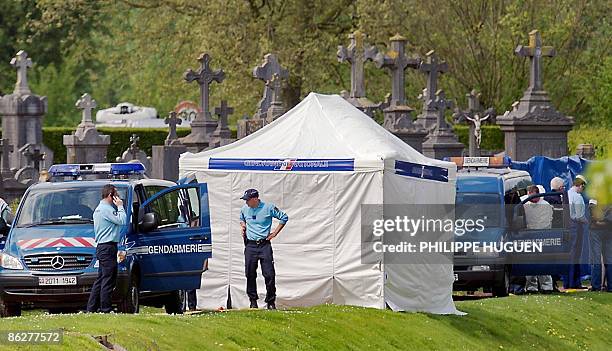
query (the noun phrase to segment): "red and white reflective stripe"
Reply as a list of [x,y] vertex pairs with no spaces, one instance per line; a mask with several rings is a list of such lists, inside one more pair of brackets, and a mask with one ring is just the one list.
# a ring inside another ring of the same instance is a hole
[[43,238],[24,240],[17,241],[17,245],[23,249],[34,249],[38,248],[59,247],[95,247],[95,239],[91,237],[65,237],[61,238]]

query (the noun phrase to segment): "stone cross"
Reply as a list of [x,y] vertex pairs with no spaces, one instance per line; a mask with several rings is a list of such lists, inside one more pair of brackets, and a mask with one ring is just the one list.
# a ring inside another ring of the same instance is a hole
[[83,110],[82,115],[82,124],[93,124],[92,115],[92,110],[97,107],[96,101],[87,93],[86,93],[81,96],[81,98],[76,102],[75,106]]
[[433,49],[426,54],[426,60],[419,65],[419,70],[427,74],[427,88],[426,94],[425,101],[429,101],[433,103],[436,99],[437,89],[437,82],[439,74],[444,73],[448,71],[448,66],[446,62],[439,60]]
[[530,77],[530,84],[528,90],[537,91],[543,90],[542,79],[541,60],[542,56],[554,57],[556,53],[555,49],[551,46],[542,46],[542,41],[540,33],[538,30],[534,30],[529,33],[529,46],[518,45],[515,51],[516,55],[523,57],[529,57],[531,62]]
[[348,47],[338,46],[337,57],[339,62],[349,62],[351,65],[351,83],[350,98],[356,98],[365,97],[364,69],[364,65],[367,60],[372,60],[376,57],[377,51],[376,47],[366,45],[365,43],[366,35],[358,30],[349,35],[350,43]]
[[270,106],[272,101],[272,93],[280,93],[273,90],[268,84],[275,74],[279,76],[282,79],[287,79],[289,75],[288,70],[281,66],[275,54],[266,54],[264,57],[264,62],[262,65],[258,66],[253,69],[253,76],[265,82],[265,85],[263,97],[259,103],[257,114],[262,115],[266,113]]
[[40,171],[40,162],[44,160],[45,158],[45,154],[40,152],[39,148],[32,145],[30,145],[30,147],[23,154],[28,160],[28,161],[33,163],[34,167],[37,171]]
[[15,94],[27,94],[31,93],[30,89],[28,85],[27,76],[27,69],[33,66],[32,60],[28,56],[26,52],[21,49],[16,55],[10,62],[11,65],[17,69],[17,80],[14,91]]
[[227,101],[222,99],[220,107],[215,107],[216,108],[214,110],[215,114],[219,116],[219,128],[223,129],[228,127],[228,116],[234,113],[234,108],[228,106]]
[[[198,59],[202,66],[196,71],[189,69],[184,73],[184,79],[188,82],[196,81],[200,87],[200,107],[205,121],[212,121],[212,120],[209,108],[209,90],[210,84],[214,81],[221,83],[225,77],[224,71],[220,69],[215,71],[211,70],[210,65],[211,57],[206,53],[202,53]],[[199,116],[195,118],[201,120]]]
[[405,53],[405,47],[407,43],[407,39],[398,34],[390,38],[391,44],[391,48],[386,54],[378,53],[374,60],[378,68],[387,68],[390,70],[392,78],[392,91],[390,105],[395,106],[400,106],[405,105],[405,81],[404,72],[407,67],[418,69],[421,60],[409,57]]
[[177,113],[174,111],[170,111],[168,117],[164,119],[164,123],[168,125],[169,127],[169,132],[165,140],[165,145],[170,145],[178,139],[178,136],[176,132],[177,126],[182,124],[182,119],[181,119],[177,117]]
[[4,178],[5,177],[11,174],[10,167],[10,162],[9,153],[13,152],[13,145],[9,144],[11,140],[7,139],[0,139],[0,149],[1,157],[0,172],[0,176]]

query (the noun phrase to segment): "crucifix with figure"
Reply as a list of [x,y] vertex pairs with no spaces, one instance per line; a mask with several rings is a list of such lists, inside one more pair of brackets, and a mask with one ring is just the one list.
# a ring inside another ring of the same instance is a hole
[[474,157],[480,156],[480,148],[482,133],[481,124],[485,121],[494,116],[495,112],[493,107],[483,111],[480,101],[481,94],[474,89],[467,95],[468,101],[468,108],[466,111],[462,111],[457,108],[453,116],[456,123],[464,122],[464,120],[470,122],[469,147],[469,156]]

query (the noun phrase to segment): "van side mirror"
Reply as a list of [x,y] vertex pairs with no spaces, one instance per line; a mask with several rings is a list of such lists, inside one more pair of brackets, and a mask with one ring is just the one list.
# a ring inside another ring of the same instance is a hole
[[158,215],[154,212],[151,212],[144,214],[142,220],[139,224],[139,230],[142,232],[150,232],[155,230],[158,226],[159,220]]

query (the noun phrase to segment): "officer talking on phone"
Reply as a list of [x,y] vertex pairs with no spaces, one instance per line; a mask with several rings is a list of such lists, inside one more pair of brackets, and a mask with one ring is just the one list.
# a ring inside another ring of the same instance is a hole
[[[240,210],[240,223],[242,231],[242,235],[245,242],[245,273],[247,280],[247,285],[246,289],[250,302],[250,308],[258,308],[257,302],[258,298],[256,281],[258,262],[261,262],[262,273],[264,277],[267,292],[265,300],[268,309],[276,309],[275,303],[276,295],[274,261],[272,247],[270,241],[279,234],[284,227],[288,220],[288,216],[273,204],[265,203],[259,199],[259,194],[257,190],[253,189],[247,189],[241,198],[247,202]],[[272,232],[271,230],[273,217],[279,219],[279,224]]]
[[123,205],[123,201],[119,198],[115,186],[108,184],[102,188],[102,199],[94,212],[93,217],[96,247],[96,257],[99,263],[98,274],[97,278],[92,287],[87,307],[87,312],[99,312],[107,313],[112,311],[112,293],[116,283],[117,275],[117,256],[118,250],[117,245],[121,238],[121,229],[126,223],[126,214]]

